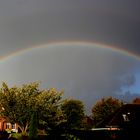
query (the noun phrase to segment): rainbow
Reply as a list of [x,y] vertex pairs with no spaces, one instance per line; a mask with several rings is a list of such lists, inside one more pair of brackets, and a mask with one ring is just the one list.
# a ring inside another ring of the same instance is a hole
[[97,48],[107,49],[112,51],[115,52],[119,53],[126,56],[135,58],[136,59],[140,60],[140,56],[138,54],[130,52],[129,50],[115,47],[116,46],[107,45],[100,43],[95,42],[83,41],[58,41],[56,42],[52,42],[45,44],[33,46],[27,47],[28,48],[18,50],[7,55],[0,57],[0,61],[5,61],[3,60],[10,59],[12,57],[19,55],[23,53],[25,53],[32,50],[36,49],[45,48],[49,46],[65,46],[70,45],[75,46],[73,45],[84,46],[88,46],[86,45],[93,47],[93,46]]

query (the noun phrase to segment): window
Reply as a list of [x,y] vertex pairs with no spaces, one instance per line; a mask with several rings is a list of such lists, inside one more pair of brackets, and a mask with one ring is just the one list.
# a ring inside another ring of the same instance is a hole
[[131,120],[129,118],[130,112],[126,113],[128,114],[122,114],[123,118],[123,119],[125,122],[129,122]]
[[10,127],[10,123],[6,123],[6,129],[9,129]]
[[12,129],[15,129],[15,124],[12,124]]

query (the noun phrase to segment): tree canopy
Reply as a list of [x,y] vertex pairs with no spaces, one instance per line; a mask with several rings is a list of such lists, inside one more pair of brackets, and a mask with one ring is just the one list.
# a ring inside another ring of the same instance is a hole
[[62,105],[62,112],[63,110],[67,123],[67,127],[68,125],[69,129],[76,129],[81,127],[79,126],[83,123],[82,122],[84,115],[84,107],[83,103],[79,100],[71,99],[67,100],[65,100],[65,101]]
[[119,100],[115,98],[110,97],[108,98],[102,98],[101,100],[97,101],[97,103],[93,106],[92,111],[92,115],[95,128],[96,127],[102,122],[106,119],[119,108],[123,105],[122,101]]
[[54,88],[42,90],[39,89],[39,83],[33,82],[35,83],[25,84],[20,87],[15,87],[17,86],[11,87],[10,87],[5,83],[3,83],[0,89],[0,107],[1,105],[0,115],[6,117],[11,121],[9,122],[17,123],[22,132],[26,132],[29,127],[29,126],[31,119],[32,114],[35,112],[38,114],[39,118],[39,119],[43,119],[45,117],[46,120],[45,121],[49,124],[51,119],[54,125],[59,123],[59,118],[63,115],[58,107],[61,102],[61,98],[62,92],[59,92],[55,89]]

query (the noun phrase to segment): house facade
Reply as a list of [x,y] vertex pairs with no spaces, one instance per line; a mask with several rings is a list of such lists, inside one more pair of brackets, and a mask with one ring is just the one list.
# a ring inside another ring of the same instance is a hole
[[7,118],[1,117],[0,118],[0,131],[7,131],[8,133],[15,132],[17,133],[18,131],[18,125],[15,123],[10,123],[10,122]]

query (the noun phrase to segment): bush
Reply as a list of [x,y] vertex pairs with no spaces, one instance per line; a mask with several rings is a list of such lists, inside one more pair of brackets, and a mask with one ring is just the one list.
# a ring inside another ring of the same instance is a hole
[[21,140],[29,140],[28,136],[24,134],[20,133],[11,133],[10,139]]

